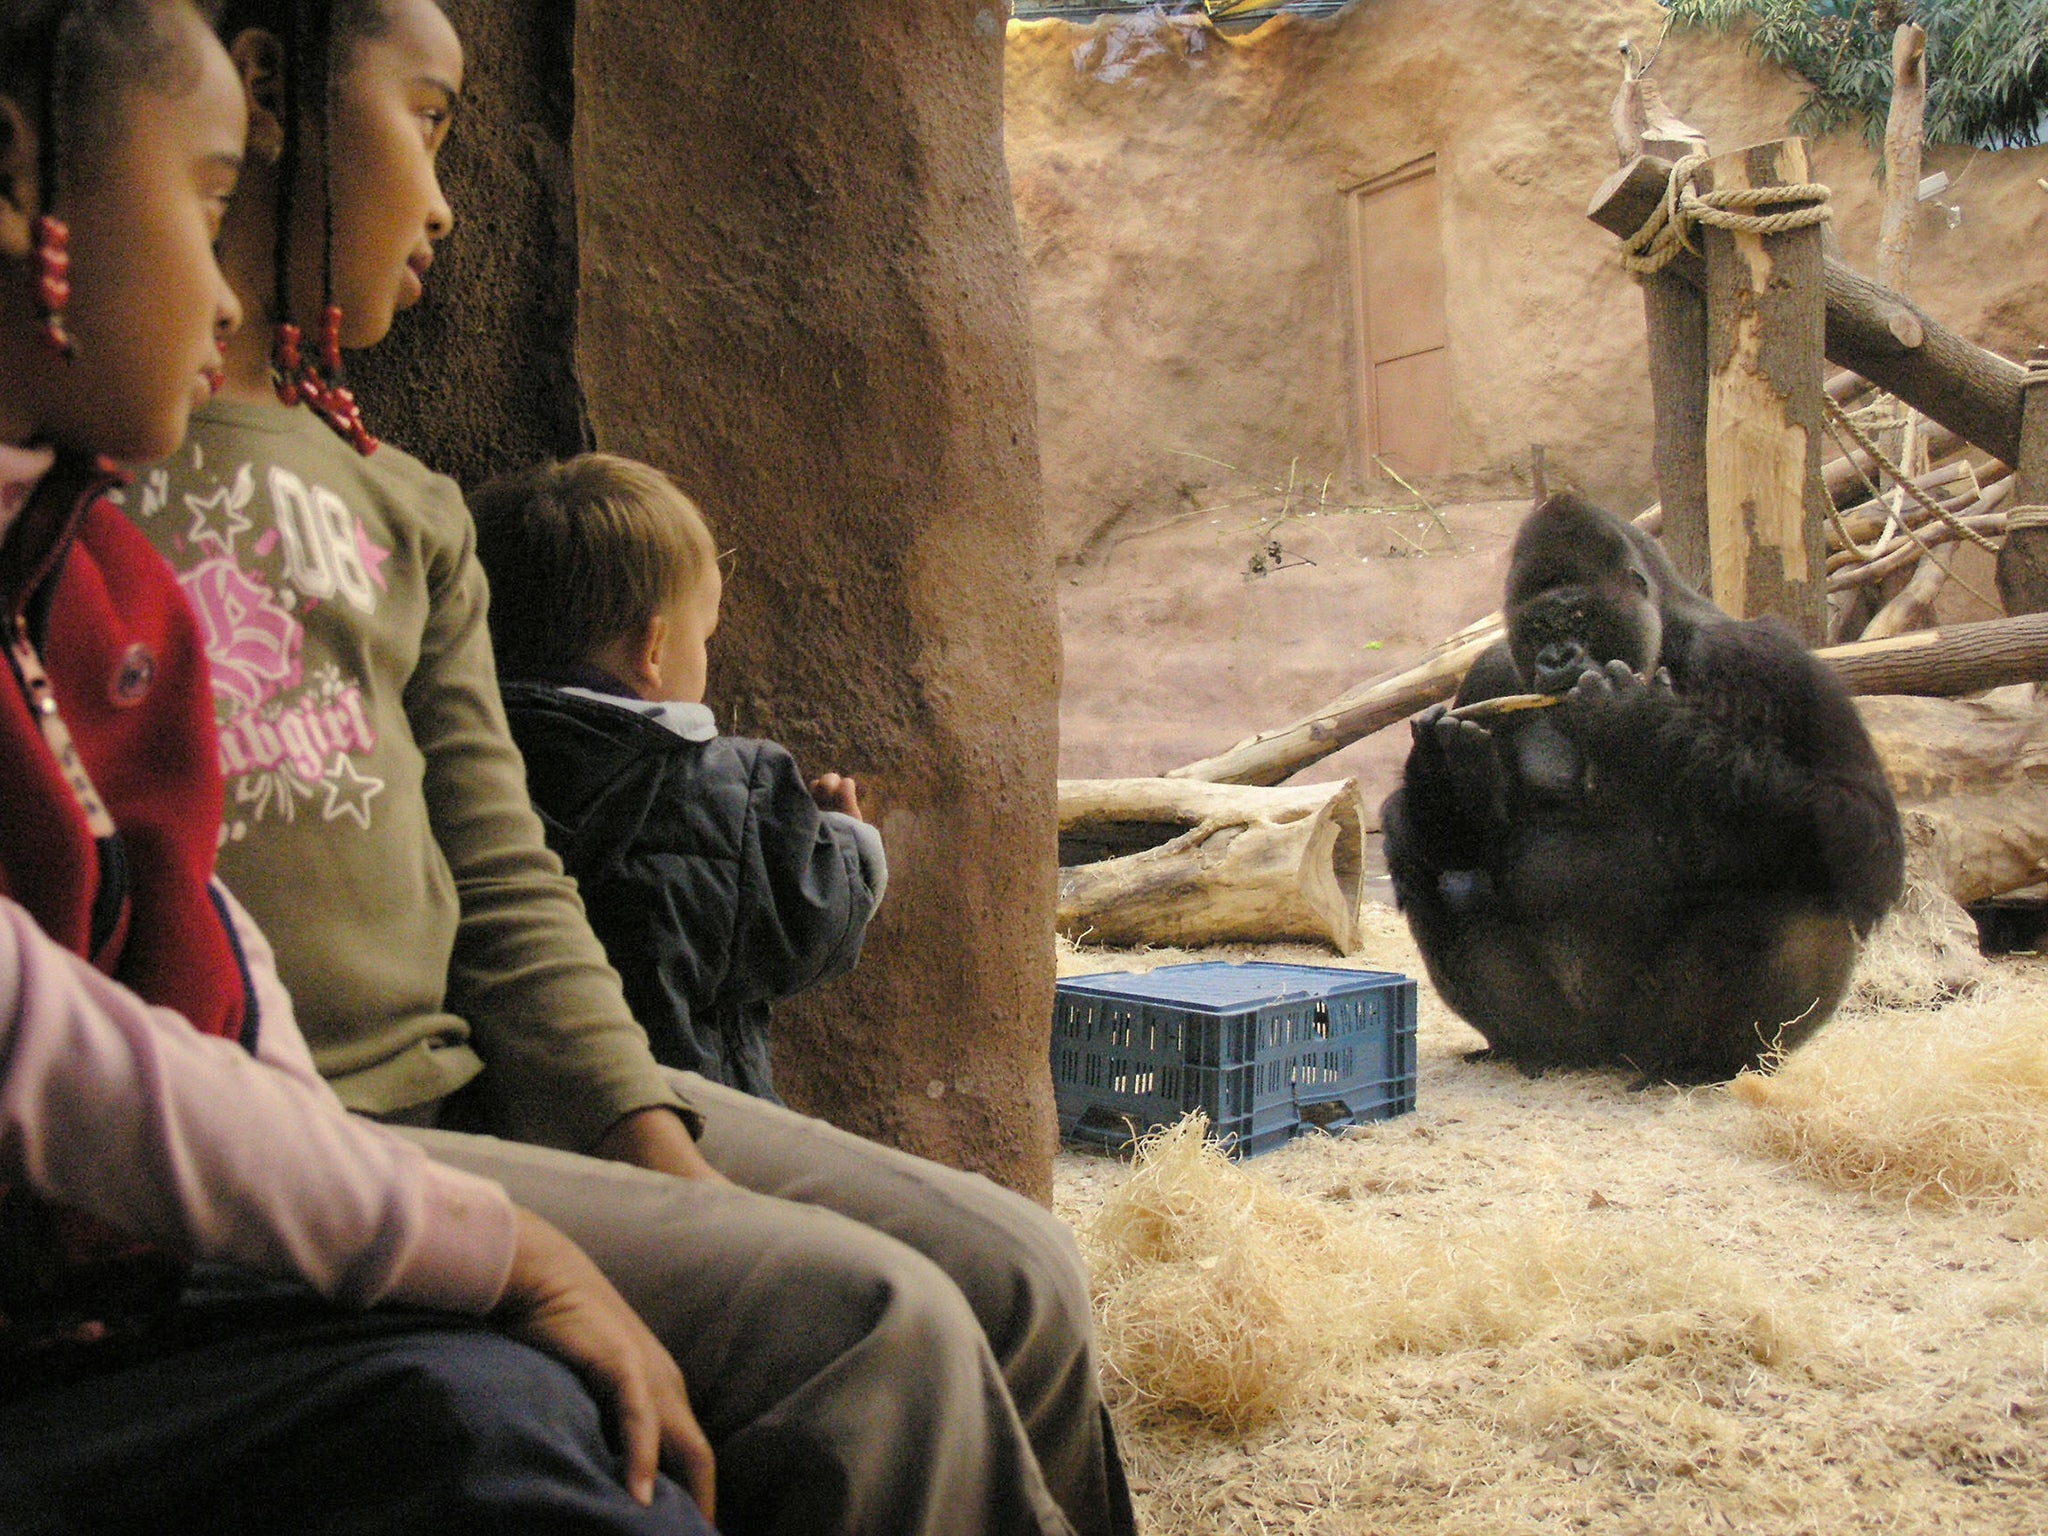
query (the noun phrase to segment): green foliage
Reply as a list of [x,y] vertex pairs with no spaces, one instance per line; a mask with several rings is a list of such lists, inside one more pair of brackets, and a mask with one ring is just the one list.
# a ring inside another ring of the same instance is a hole
[[1891,38],[1899,20],[1914,20],[1926,29],[1929,87],[1926,140],[2008,148],[2048,139],[2048,0],[1663,0],[1676,28],[1730,29],[1752,22],[1746,45],[1756,54],[1803,77],[1813,89],[1790,123],[1793,132],[1816,134],[1857,125],[1872,143],[1881,140],[1891,95]]

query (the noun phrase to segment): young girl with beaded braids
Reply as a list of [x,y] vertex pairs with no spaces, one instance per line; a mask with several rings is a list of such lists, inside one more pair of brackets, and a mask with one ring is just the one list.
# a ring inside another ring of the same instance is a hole
[[658,1067],[532,810],[498,695],[471,522],[457,487],[365,430],[338,377],[342,350],[374,345],[421,289],[452,220],[435,168],[463,83],[462,45],[433,0],[229,0],[220,27],[251,103],[250,158],[222,234],[223,265],[253,324],[230,344],[221,396],[196,412],[188,443],[126,493],[127,512],[180,572],[206,632],[227,790],[221,873],[271,935],[321,1069],[350,1106],[395,1123],[438,1158],[489,1176],[573,1236],[679,1359],[718,1459],[719,1515],[727,1531],[944,1533],[1129,1531],[1130,1513],[1101,1401],[1087,1290],[1070,1233],[1039,1206],[983,1180],[881,1147],[759,1099]]
[[[9,663],[0,673],[0,1525],[10,1532],[165,1530],[232,1532],[531,1530],[677,1536],[709,1530],[690,1500],[655,1474],[656,1449],[708,1489],[708,1456],[672,1361],[579,1251],[488,1183],[428,1161],[413,1145],[345,1113],[314,1071],[261,935],[211,877],[220,797],[209,682],[196,625],[171,572],[101,493],[118,476],[108,457],[146,460],[176,445],[241,313],[210,249],[242,159],[247,108],[232,66],[190,0],[0,0],[0,599]],[[625,1451],[625,1487],[582,1376],[606,1400]]]

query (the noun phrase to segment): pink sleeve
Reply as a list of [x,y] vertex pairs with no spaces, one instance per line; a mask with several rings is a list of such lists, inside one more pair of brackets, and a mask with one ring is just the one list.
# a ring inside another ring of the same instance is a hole
[[345,1112],[314,1075],[261,936],[244,922],[241,933],[264,1011],[259,1032],[279,1031],[259,1060],[228,1042],[199,1034],[176,1015],[150,1006],[47,938],[24,908],[0,898],[0,1181],[20,1183],[134,1235],[193,1255],[298,1278],[326,1296],[359,1307],[387,1301],[472,1313],[489,1311],[501,1294],[512,1262],[515,1210],[500,1186],[430,1162],[417,1147]]

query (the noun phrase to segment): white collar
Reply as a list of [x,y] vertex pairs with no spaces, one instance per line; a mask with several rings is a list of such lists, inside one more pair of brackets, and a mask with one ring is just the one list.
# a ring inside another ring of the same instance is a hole
[[614,706],[652,720],[685,739],[700,742],[712,740],[718,733],[714,717],[707,705],[694,702],[645,701],[568,685],[558,690],[565,694]]

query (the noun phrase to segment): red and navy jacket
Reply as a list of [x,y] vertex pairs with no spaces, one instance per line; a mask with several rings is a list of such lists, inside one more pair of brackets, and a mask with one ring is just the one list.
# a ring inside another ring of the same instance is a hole
[[[102,497],[119,480],[107,467],[59,457],[0,543],[0,617],[9,664],[0,680],[0,892],[24,906],[52,938],[150,1002],[178,1012],[198,1029],[253,1047],[259,1018],[231,920],[210,885],[223,809],[211,685],[198,625],[170,568],[124,514]],[[22,1189],[0,1186],[0,1356],[84,1330],[87,1337],[140,1324],[175,1298],[183,1263]]]

